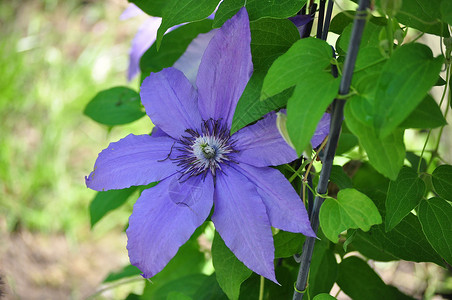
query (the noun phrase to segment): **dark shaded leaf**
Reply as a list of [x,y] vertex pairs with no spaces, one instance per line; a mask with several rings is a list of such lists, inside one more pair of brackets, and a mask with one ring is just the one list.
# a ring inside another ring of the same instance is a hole
[[390,183],[385,204],[386,209],[385,224],[386,232],[391,230],[407,215],[419,204],[426,190],[424,181],[420,179],[416,171],[408,167],[403,167],[400,171],[396,180]]
[[452,165],[441,165],[434,170],[432,174],[432,182],[435,190],[438,195],[443,198],[447,200],[452,201]]
[[411,113],[399,126],[401,128],[434,128],[442,126],[447,124],[447,122],[444,118],[440,108],[434,99],[428,94],[422,101]]
[[109,212],[119,207],[124,204],[127,200],[137,189],[137,187],[130,187],[130,188],[119,190],[113,190],[97,192],[96,196],[94,198],[91,202],[89,207],[90,215],[91,229],[99,221]]
[[342,261],[339,265],[339,273],[337,283],[342,290],[353,299],[380,300],[380,299],[391,300],[407,300],[412,298],[402,293],[394,287],[385,284],[383,281],[367,263],[355,256],[350,256]]
[[238,260],[234,254],[225,244],[219,234],[216,231],[215,234],[212,246],[212,255],[213,265],[216,271],[216,276],[218,283],[225,293],[230,299],[238,299],[240,292],[240,285],[253,273],[242,262]]
[[288,232],[280,230],[273,238],[274,239],[275,253],[275,258],[279,258],[290,257],[301,252],[304,242],[306,238],[302,233],[296,233]]
[[422,201],[419,206],[418,216],[422,226],[422,228],[428,240],[434,249],[447,261],[449,265],[452,265],[452,207],[450,203],[443,199],[436,197]]

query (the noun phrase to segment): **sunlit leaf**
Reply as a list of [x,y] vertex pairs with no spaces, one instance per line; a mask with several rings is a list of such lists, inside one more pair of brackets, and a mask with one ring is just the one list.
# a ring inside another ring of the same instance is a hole
[[383,67],[377,86],[373,107],[374,125],[377,130],[379,136],[383,138],[389,136],[400,124],[419,104],[425,96],[428,91],[436,82],[443,62],[443,57],[434,58],[430,48],[421,44],[406,44],[396,49],[393,54]]
[[379,224],[382,222],[380,214],[371,199],[370,199],[364,194],[354,189],[344,189],[338,192],[337,199],[327,198],[321,207],[319,217],[322,230],[327,238],[337,244],[339,234],[345,230],[352,228],[360,228],[365,231],[368,231],[372,225]]
[[340,78],[335,78],[329,73],[320,71],[304,72],[305,78],[298,83],[292,95],[289,99],[287,105],[287,128],[291,141],[300,156],[310,141],[320,120],[328,107],[332,103],[338,92],[340,82]]
[[332,49],[330,45],[323,40],[312,38],[306,38],[300,40],[293,44],[291,48],[287,52],[276,59],[265,77],[261,95],[261,99],[265,99],[281,92],[289,88],[306,79],[304,75],[307,71],[313,72],[326,70],[330,65],[332,57]]
[[403,140],[403,129],[397,129],[387,136],[383,138],[379,137],[372,125],[373,116],[371,114],[371,104],[366,99],[359,97],[353,97],[346,102],[344,114],[347,126],[359,139],[360,144],[367,152],[369,161],[374,168],[379,172],[392,180],[396,179],[405,159],[405,148]]
[[162,22],[157,32],[157,36],[156,43],[157,49],[159,49],[164,33],[172,26],[187,22],[191,22],[203,20],[213,13],[220,0],[168,0],[162,10]]
[[223,0],[218,9],[215,15],[214,27],[220,27],[228,19],[235,15],[241,7],[245,6],[249,15],[250,20],[253,21],[258,19],[267,17],[284,19],[295,15],[302,7],[306,2],[306,0],[283,0],[270,2],[266,2],[264,6],[260,0]]
[[85,108],[84,113],[86,115],[95,121],[102,124],[110,126],[119,125],[130,123],[139,119],[145,115],[144,109],[142,108],[139,94],[135,91],[126,87],[115,87],[100,92],[89,102]]

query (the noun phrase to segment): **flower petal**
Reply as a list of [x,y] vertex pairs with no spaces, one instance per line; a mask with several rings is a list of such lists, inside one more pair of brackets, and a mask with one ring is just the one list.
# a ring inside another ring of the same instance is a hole
[[321,144],[329,133],[330,123],[330,115],[329,113],[325,113],[322,117],[317,126],[314,134],[312,138],[311,139],[311,143],[313,148],[316,148],[321,145]]
[[196,129],[200,127],[202,121],[198,110],[197,97],[196,91],[182,72],[174,68],[167,68],[157,73],[152,73],[143,81],[140,94],[142,102],[148,115],[151,119],[153,123],[173,138],[178,139],[184,133],[186,129]]
[[261,198],[257,192],[255,187],[246,177],[230,167],[224,166],[223,171],[217,175],[214,199],[215,208],[211,218],[215,225],[216,229],[223,239],[225,243],[237,257],[241,261],[249,268],[255,272],[277,283],[275,276],[273,260],[274,258],[274,249],[272,233],[266,210]]
[[120,189],[138,185],[145,185],[162,179],[177,172],[177,165],[168,159],[164,160],[169,154],[174,143],[174,140],[168,137],[152,137],[148,135],[135,135],[131,134],[117,142],[112,143],[100,153],[94,166],[94,170],[86,179],[86,184],[88,188],[99,191],[114,189]]
[[300,232],[307,236],[316,237],[312,229],[309,220],[306,209],[302,201],[287,179],[277,170],[269,167],[259,168],[242,163],[235,167],[238,171],[249,179],[256,187],[267,209],[271,225],[282,230],[293,232]]
[[128,242],[127,247],[131,263],[143,271],[143,277],[150,278],[163,269],[178,251],[179,247],[187,241],[195,230],[205,221],[211,211],[214,187],[212,177],[208,175],[203,182],[200,176],[191,178],[180,184],[176,174],[162,181],[156,186],[143,192],[134,206],[133,212],[129,220],[129,226],[127,230]]
[[173,67],[183,72],[184,74],[193,85],[195,85],[196,77],[202,57],[208,44],[217,31],[217,29],[214,29],[206,33],[199,34],[196,38],[192,40],[187,49],[184,53],[173,65]]
[[300,36],[302,39],[304,35],[306,30],[306,24],[308,24],[312,19],[313,18],[309,15],[298,15],[288,18],[297,28],[300,34]]
[[236,157],[239,162],[244,162],[255,166],[262,167],[272,165],[278,165],[290,162],[298,158],[295,150],[286,143],[277,128],[276,121],[277,115],[273,112],[268,114],[261,120],[254,124],[241,129],[233,135],[233,139],[236,140],[235,148],[239,151]]
[[200,64],[196,83],[198,88],[199,96],[199,107],[203,119],[223,119],[226,125],[230,128],[236,105],[252,73],[252,64],[250,46],[251,39],[250,34],[248,14],[243,7],[239,12],[222,26],[210,42],[204,54]]
[[119,18],[121,21],[129,19],[145,13],[133,3],[130,3],[127,8],[123,11]]
[[139,64],[141,57],[154,42],[156,38],[157,31],[161,23],[161,18],[157,17],[150,17],[142,24],[132,41],[132,43],[129,54],[129,62],[128,75],[127,77],[129,81],[133,79],[140,69]]

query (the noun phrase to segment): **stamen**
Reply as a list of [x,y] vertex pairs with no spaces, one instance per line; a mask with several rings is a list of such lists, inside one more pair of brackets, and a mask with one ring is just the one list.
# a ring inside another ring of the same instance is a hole
[[193,176],[201,175],[204,180],[209,171],[214,177],[218,171],[222,172],[221,164],[237,163],[233,158],[233,154],[239,152],[234,149],[235,141],[231,139],[228,128],[222,124],[220,120],[209,119],[204,121],[201,125],[201,132],[191,129],[185,131],[188,135],[181,137],[175,148],[178,150],[179,155],[174,159],[179,167],[181,175],[179,179],[186,178],[185,180]]

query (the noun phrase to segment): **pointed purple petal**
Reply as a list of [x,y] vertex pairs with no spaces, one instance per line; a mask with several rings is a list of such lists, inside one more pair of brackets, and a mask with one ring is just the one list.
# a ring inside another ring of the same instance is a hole
[[151,133],[151,137],[169,137],[165,132],[158,127],[156,126],[154,126]]
[[121,21],[129,19],[137,16],[141,14],[144,14],[144,12],[134,4],[132,3],[130,3],[128,7],[123,11],[119,18]]
[[309,15],[298,15],[288,18],[297,28],[300,34],[300,37],[303,37],[306,29],[306,26],[304,26],[312,20],[312,17]]
[[322,117],[318,124],[316,128],[316,130],[311,140],[311,144],[313,148],[316,148],[321,145],[321,144],[329,133],[330,123],[330,115],[329,113],[325,113]]
[[255,272],[277,283],[275,276],[273,260],[274,258],[274,250],[272,234],[270,225],[265,207],[253,184],[244,176],[231,167],[224,166],[224,173],[219,173],[216,178],[216,184],[214,198],[215,209],[211,218],[215,225],[216,229],[223,239],[225,243],[237,257],[241,261],[249,268]]
[[197,227],[201,225],[209,215],[213,202],[213,181],[211,176],[207,176],[204,181],[200,176],[191,178],[180,184],[177,174],[162,181],[156,186],[144,191],[134,206],[133,212],[129,220],[129,226],[127,230],[128,241],[127,248],[129,252],[130,262],[141,270],[145,278],[149,278],[161,271],[177,252],[180,246],[188,240]]
[[235,167],[238,171],[249,179],[256,187],[258,192],[261,196],[266,208],[272,226],[286,231],[302,233],[307,236],[315,236],[310,224],[306,209],[302,201],[287,179],[277,170],[269,167],[259,168],[242,163]]
[[276,121],[277,115],[273,112],[266,115],[263,119],[252,125],[242,129],[233,135],[233,139],[236,140],[236,144],[235,148],[239,151],[237,154],[237,159],[239,162],[243,162],[260,167],[284,164],[292,161],[298,158],[295,150],[288,145],[279,132],[277,128]]
[[161,22],[161,18],[157,17],[149,17],[141,26],[133,39],[129,55],[129,59],[128,80],[132,80],[133,78],[140,70],[139,63],[142,56],[146,51],[154,42],[156,38],[156,34]]
[[251,39],[250,34],[248,14],[243,7],[239,12],[222,26],[210,42],[201,61],[196,82],[199,94],[199,105],[201,114],[204,119],[222,119],[228,127],[230,127],[235,109],[238,101],[252,73],[252,64],[250,46]]
[[202,57],[206,49],[208,44],[217,31],[217,29],[215,29],[203,34],[199,34],[189,45],[187,49],[181,57],[174,63],[173,67],[183,72],[184,74],[193,85],[195,85],[196,77]]
[[170,175],[174,174],[177,170],[177,165],[167,158],[175,141],[168,137],[152,137],[148,135],[135,135],[131,134],[117,142],[112,143],[100,153],[95,163],[94,170],[86,179],[86,184],[88,188],[99,191],[127,188],[131,186],[144,185],[160,180]]
[[142,83],[140,95],[147,114],[151,118],[152,122],[166,133],[176,139],[180,138],[186,129],[195,129],[200,127],[202,121],[197,106],[197,92],[180,70],[173,68],[168,68],[156,73],[151,73]]

